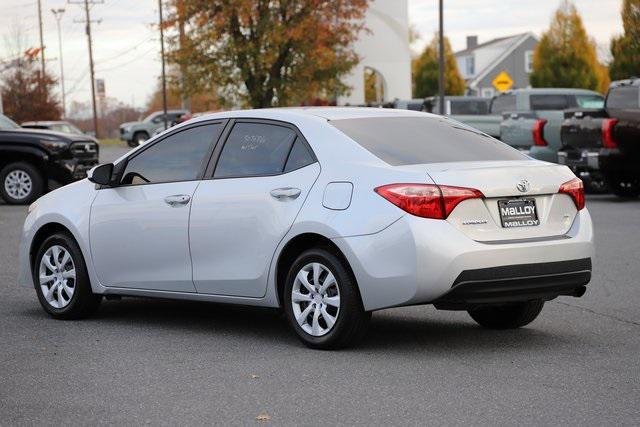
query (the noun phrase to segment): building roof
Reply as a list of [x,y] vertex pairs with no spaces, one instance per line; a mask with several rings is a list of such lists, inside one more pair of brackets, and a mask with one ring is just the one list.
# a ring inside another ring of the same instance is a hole
[[468,54],[478,49],[490,46],[491,45],[496,44],[505,40],[510,39],[516,39],[530,33],[522,33],[515,35],[495,38],[486,42],[479,44],[471,48],[467,48],[460,51],[454,53],[455,56],[463,56]]

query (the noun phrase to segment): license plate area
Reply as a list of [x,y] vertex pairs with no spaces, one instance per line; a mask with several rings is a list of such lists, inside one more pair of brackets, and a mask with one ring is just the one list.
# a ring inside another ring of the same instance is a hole
[[540,224],[537,213],[535,199],[529,198],[519,198],[517,199],[498,200],[498,206],[501,222],[503,228],[511,228],[537,226]]

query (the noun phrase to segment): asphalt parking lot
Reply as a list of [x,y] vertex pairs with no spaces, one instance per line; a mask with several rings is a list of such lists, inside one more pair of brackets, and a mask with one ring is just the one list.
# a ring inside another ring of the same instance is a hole
[[[589,197],[587,203],[594,219],[597,244],[593,279],[584,298],[562,297],[547,304],[539,318],[523,330],[489,332],[478,327],[464,312],[445,312],[422,306],[375,312],[369,334],[360,347],[338,352],[311,351],[302,346],[289,330],[284,319],[275,311],[200,303],[130,298],[104,302],[96,316],[84,321],[56,321],[48,318],[39,306],[34,290],[17,286],[17,245],[26,207],[0,206],[0,425],[86,425],[91,424],[232,425],[257,424],[256,416],[267,413],[273,425],[359,424],[448,425],[470,424],[517,425],[640,425],[640,201],[624,201],[608,195]],[[104,161],[113,160],[126,150],[119,147],[105,147],[102,152]]]

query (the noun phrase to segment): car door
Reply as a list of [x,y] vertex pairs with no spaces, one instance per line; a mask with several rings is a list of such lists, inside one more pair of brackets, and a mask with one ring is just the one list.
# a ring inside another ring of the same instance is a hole
[[230,130],[224,144],[216,148],[215,169],[211,173],[212,179],[203,180],[194,195],[189,229],[194,283],[198,293],[252,297],[260,297],[265,294],[271,260],[279,243],[292,225],[320,171],[320,167],[303,136],[292,126],[261,121],[236,121]]
[[194,126],[180,130],[135,152],[125,163],[116,165],[120,179],[120,186],[100,189],[92,205],[90,224],[90,242],[94,265],[100,283],[105,286],[168,291],[194,292],[189,251],[188,232],[189,213],[192,198],[212,153],[214,145],[221,133],[225,123],[219,122]]

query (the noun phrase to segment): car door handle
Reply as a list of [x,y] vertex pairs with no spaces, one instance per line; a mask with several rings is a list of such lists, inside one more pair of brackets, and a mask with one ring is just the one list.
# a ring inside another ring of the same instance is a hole
[[165,201],[169,206],[173,207],[177,207],[187,205],[189,202],[191,197],[188,195],[182,194],[180,195],[173,195],[165,197]]
[[301,190],[297,188],[287,187],[275,189],[270,192],[271,196],[279,200],[293,200],[299,197]]

